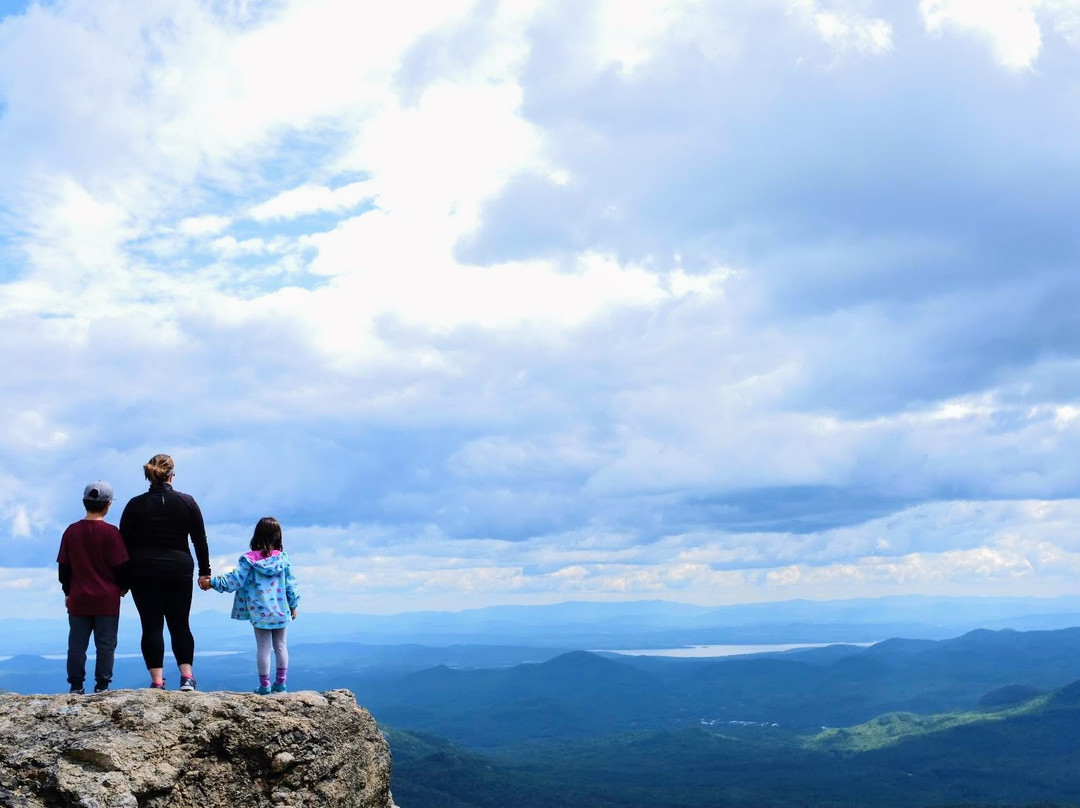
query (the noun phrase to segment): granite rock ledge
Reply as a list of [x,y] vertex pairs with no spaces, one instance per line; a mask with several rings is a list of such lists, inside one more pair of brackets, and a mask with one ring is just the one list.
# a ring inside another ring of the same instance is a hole
[[392,808],[390,750],[372,717],[347,690],[299,692],[268,697],[232,692],[163,692],[148,690],[121,690],[87,696],[0,694],[0,806],[7,808],[234,808],[322,808]]

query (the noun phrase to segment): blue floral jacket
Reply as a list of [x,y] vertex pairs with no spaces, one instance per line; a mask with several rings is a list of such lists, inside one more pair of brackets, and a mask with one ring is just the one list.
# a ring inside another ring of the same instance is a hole
[[236,592],[231,617],[240,620],[249,620],[255,628],[272,629],[285,627],[291,620],[290,610],[297,608],[300,598],[297,585],[287,553],[275,550],[272,555],[264,558],[260,551],[252,551],[241,556],[236,569],[223,575],[211,577],[210,585],[218,592]]

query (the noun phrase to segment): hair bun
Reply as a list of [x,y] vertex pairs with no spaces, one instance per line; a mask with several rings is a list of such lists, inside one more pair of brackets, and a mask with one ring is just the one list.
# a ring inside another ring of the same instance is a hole
[[174,461],[168,454],[157,454],[150,459],[143,467],[144,471],[144,476],[152,483],[164,483],[173,475],[174,467]]

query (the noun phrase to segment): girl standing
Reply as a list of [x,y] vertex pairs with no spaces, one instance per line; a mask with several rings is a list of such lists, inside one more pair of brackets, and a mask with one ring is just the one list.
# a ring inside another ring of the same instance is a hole
[[[250,620],[254,628],[257,648],[257,665],[259,685],[254,692],[261,695],[287,691],[288,652],[286,642],[287,623],[296,618],[300,598],[289,558],[283,549],[281,525],[272,517],[264,517],[256,523],[249,551],[240,557],[236,569],[224,575],[211,577],[203,588],[212,588],[219,592],[236,592],[231,617],[240,620]],[[271,648],[276,661],[276,677],[272,686],[270,680],[270,666]]]

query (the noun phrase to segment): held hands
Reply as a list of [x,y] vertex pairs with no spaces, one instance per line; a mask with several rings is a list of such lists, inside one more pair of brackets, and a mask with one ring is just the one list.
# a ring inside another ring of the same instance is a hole
[[202,591],[206,591],[212,588],[210,583],[211,576],[200,576],[198,579],[198,585]]

